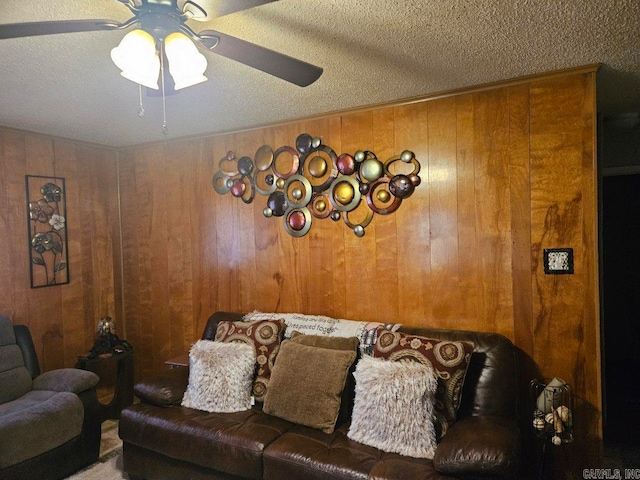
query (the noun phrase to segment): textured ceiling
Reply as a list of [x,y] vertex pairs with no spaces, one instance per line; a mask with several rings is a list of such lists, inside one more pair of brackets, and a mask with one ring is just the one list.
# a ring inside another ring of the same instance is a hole
[[[323,67],[323,76],[309,87],[301,88],[212,53],[208,53],[207,82],[182,91],[166,99],[168,138],[234,130],[367,105],[371,105],[572,67],[601,63],[597,84],[599,113],[640,112],[640,0],[282,0],[206,22],[189,22],[193,30],[215,29]],[[144,96],[146,115],[138,118],[138,86],[121,77],[110,59],[110,50],[120,42],[122,31],[81,33],[0,40],[0,125],[118,147],[162,140],[162,99]],[[130,17],[128,9],[115,0],[0,0],[0,23],[91,18],[107,18],[123,21]]]

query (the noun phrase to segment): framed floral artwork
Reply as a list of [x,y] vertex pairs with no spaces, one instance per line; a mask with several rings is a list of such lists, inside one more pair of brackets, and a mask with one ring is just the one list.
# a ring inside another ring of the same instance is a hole
[[65,179],[57,177],[31,176],[25,176],[26,184],[28,231],[31,288],[37,288],[65,284],[69,283],[66,199]]

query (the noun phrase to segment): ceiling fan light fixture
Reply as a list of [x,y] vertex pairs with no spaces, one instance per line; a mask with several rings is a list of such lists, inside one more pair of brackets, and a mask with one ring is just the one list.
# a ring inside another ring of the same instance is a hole
[[185,35],[179,32],[174,32],[167,36],[164,42],[164,48],[167,58],[169,66],[169,71],[175,83],[175,90],[177,90],[198,84],[207,80],[204,74],[207,67],[207,60],[198,50],[194,43]]
[[155,39],[148,33],[140,29],[136,29],[126,34],[118,46],[111,50],[111,57],[116,66],[121,69],[121,75],[130,80],[152,89],[158,89],[158,80],[160,68],[160,61],[156,49]]

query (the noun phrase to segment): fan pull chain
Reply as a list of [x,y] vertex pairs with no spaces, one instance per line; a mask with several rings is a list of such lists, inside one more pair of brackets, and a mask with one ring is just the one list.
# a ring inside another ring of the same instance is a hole
[[139,88],[139,108],[137,114],[140,117],[144,117],[145,115],[145,111],[143,106],[142,91],[142,85],[140,84],[138,84]]
[[166,107],[165,84],[164,61],[164,44],[162,41],[160,44],[160,53],[161,53],[160,57],[161,77],[162,98],[163,118],[162,134],[166,136],[168,132],[166,117]]

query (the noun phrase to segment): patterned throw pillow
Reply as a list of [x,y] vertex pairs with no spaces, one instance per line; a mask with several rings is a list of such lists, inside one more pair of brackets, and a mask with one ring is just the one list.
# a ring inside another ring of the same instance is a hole
[[256,358],[256,376],[253,383],[252,393],[256,401],[262,402],[267,389],[272,368],[279,350],[285,326],[284,320],[280,319],[244,322],[246,321],[222,321],[218,324],[214,340],[222,342],[243,342],[253,347]]
[[462,387],[471,356],[475,347],[472,342],[439,340],[380,329],[373,352],[373,357],[386,359],[394,361],[415,361],[432,366],[438,378],[438,385],[434,401],[434,423],[438,440],[444,436],[451,425],[455,422],[461,398]]
[[358,337],[360,353],[370,355],[376,339],[377,328],[383,328],[392,331],[397,331],[402,325],[398,323],[387,323],[359,321],[333,318],[321,315],[314,315],[295,313],[267,313],[254,311],[243,316],[243,321],[250,321],[283,318],[286,326],[283,338],[290,338],[294,331],[307,335],[318,335],[334,337]]

